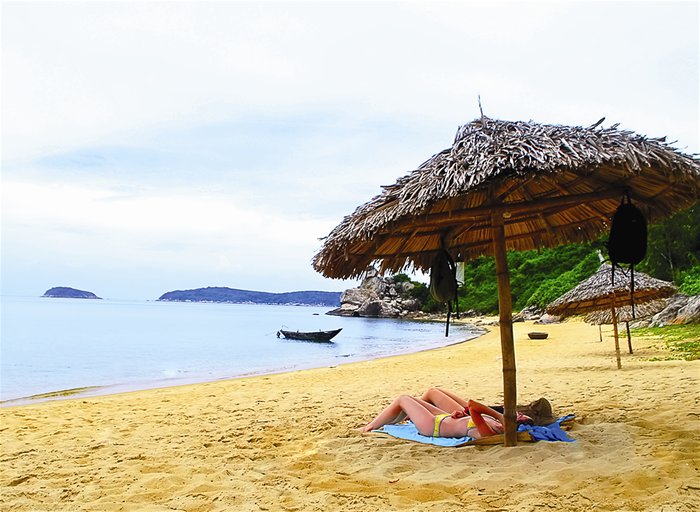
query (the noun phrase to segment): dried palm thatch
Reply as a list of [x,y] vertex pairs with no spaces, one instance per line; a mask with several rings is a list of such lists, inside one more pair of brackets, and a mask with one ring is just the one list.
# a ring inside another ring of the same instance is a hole
[[[560,316],[568,316],[587,313],[595,313],[602,316],[602,310],[607,310],[609,317],[614,329],[616,359],[617,367],[621,369],[621,364],[618,335],[618,323],[625,320],[620,317],[620,312],[618,308],[622,307],[624,311],[629,310],[629,318],[633,317],[631,303],[638,304],[648,303],[669,297],[676,293],[676,287],[671,283],[653,278],[644,273],[638,272],[634,274],[634,298],[631,293],[631,276],[623,269],[615,267],[614,279],[611,265],[602,264],[596,273],[554,301],[546,308],[548,313]],[[629,352],[633,353],[629,325],[627,331]],[[634,313],[636,317],[638,307],[635,306]]]
[[[655,300],[638,305],[636,304],[633,318],[631,306],[623,306],[616,309],[617,322],[629,322],[649,317],[654,315],[664,309],[666,305],[666,301],[662,300]],[[584,321],[590,324],[597,325],[609,325],[614,323],[611,308],[591,312],[585,315]]]
[[[625,322],[626,328],[629,354],[633,354],[633,349],[629,322],[635,320],[645,318],[653,315],[665,308],[666,300],[653,300],[634,307],[634,312],[631,305],[613,309],[595,311],[587,314],[583,319],[588,323],[599,325],[600,341],[603,342],[601,325],[606,324],[612,324],[614,328],[614,335],[618,337],[617,328],[618,323]],[[616,350],[619,350],[619,341],[616,339]]]
[[[603,310],[609,311],[613,305],[617,308],[631,304],[629,271],[616,267],[613,286],[612,266],[604,263],[594,274],[547,306],[547,313],[563,317],[588,313]],[[640,304],[669,297],[677,292],[676,287],[671,283],[653,278],[641,272],[636,272],[634,276],[634,304]],[[618,317],[618,321],[623,321]]]
[[700,198],[700,159],[678,152],[661,138],[653,139],[614,127],[599,128],[600,121],[588,128],[495,120],[483,117],[459,128],[453,146],[438,153],[349,215],[324,240],[323,246],[313,259],[315,269],[330,278],[357,278],[375,262],[383,273],[412,269],[429,270],[435,253],[443,242],[457,262],[483,255],[493,254],[491,214],[503,217],[507,250],[525,250],[593,239],[605,230],[625,191],[652,222],[695,204]]

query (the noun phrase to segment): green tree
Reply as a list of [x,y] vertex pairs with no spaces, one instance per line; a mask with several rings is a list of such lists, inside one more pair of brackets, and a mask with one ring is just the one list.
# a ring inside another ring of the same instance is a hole
[[700,265],[700,206],[696,205],[689,209],[678,213],[665,221],[649,225],[648,236],[647,257],[638,265],[638,269],[657,278],[681,284],[683,272]]
[[[606,255],[605,246],[608,234],[604,234],[596,241],[584,244],[572,244],[546,249],[508,253],[508,258],[513,306],[516,311],[532,305],[542,308],[594,273],[600,266],[598,251]],[[650,225],[647,256],[637,268],[653,277],[674,281],[679,287],[681,292],[691,295],[700,294],[700,206],[696,206],[678,213],[666,221]],[[490,257],[482,257],[464,263],[464,282],[459,291],[459,311],[474,310],[485,315],[498,313],[498,291],[494,260]],[[445,305],[433,301],[426,284],[415,283],[411,295],[421,301],[424,312],[445,312]]]

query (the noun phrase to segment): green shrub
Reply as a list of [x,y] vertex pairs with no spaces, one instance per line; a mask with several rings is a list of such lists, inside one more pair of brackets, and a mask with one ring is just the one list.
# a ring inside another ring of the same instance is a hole
[[680,273],[679,291],[687,295],[696,295],[700,294],[700,265]]

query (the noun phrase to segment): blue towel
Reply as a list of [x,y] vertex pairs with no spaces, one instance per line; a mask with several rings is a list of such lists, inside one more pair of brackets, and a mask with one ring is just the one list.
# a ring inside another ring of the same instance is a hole
[[475,439],[468,436],[457,438],[453,438],[425,436],[419,433],[416,427],[410,420],[406,422],[398,424],[388,424],[379,429],[373,431],[373,432],[389,434],[394,437],[414,441],[421,443],[447,447],[458,447]]
[[572,414],[560,418],[553,423],[545,426],[535,426],[523,424],[519,425],[518,431],[529,431],[534,440],[553,441],[574,442],[575,440],[569,437],[561,428],[561,422],[572,419],[576,416]]
[[[420,443],[446,447],[459,447],[474,440],[474,438],[467,436],[456,438],[437,437],[425,436],[419,433],[412,421],[408,421],[400,424],[392,424],[386,425],[379,429],[372,431],[374,432],[387,434],[397,438],[415,441]],[[563,421],[574,418],[574,415],[568,415],[560,418],[555,422],[546,426],[541,426],[519,425],[518,431],[529,431],[534,440],[574,442],[574,439],[569,438],[567,434],[562,430],[560,425]]]

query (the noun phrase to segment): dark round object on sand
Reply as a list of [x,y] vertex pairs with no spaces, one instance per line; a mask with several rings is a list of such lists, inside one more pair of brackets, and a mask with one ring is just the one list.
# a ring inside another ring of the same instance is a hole
[[548,337],[548,333],[544,332],[529,332],[528,335],[530,339],[545,339]]

